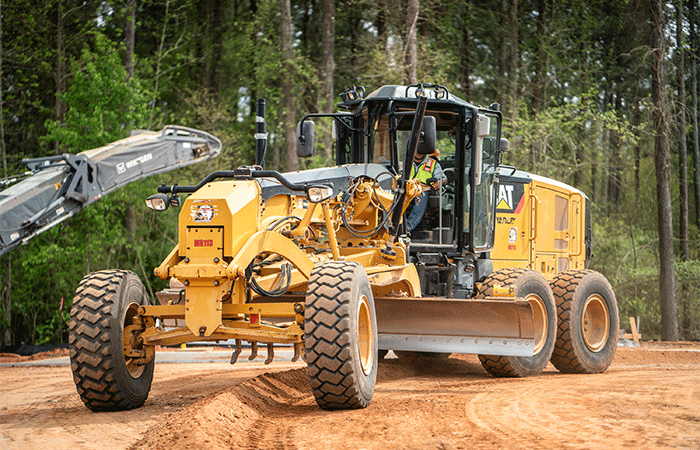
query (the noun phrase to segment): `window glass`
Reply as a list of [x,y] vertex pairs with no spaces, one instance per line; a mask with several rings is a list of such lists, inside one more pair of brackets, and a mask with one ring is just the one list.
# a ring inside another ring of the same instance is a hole
[[481,171],[481,183],[475,187],[474,191],[473,214],[475,214],[474,219],[473,242],[475,249],[490,247],[495,219],[495,206],[496,194],[494,186],[496,174],[496,166],[497,144],[499,137],[499,129],[498,116],[487,114],[490,119],[489,134],[484,139],[482,145],[482,156],[481,167],[474,168]]
[[382,115],[379,120],[374,123],[373,136],[373,151],[371,160],[373,163],[382,164],[387,166],[391,164],[392,142],[389,127],[389,121],[387,115]]

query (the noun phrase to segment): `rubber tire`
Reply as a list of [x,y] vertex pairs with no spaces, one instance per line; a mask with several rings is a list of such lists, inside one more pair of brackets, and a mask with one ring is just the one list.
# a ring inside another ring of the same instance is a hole
[[483,298],[493,296],[494,285],[509,286],[514,286],[515,292],[515,297],[525,298],[529,295],[535,294],[543,301],[547,319],[547,334],[542,346],[536,354],[528,357],[522,356],[505,356],[479,355],[479,359],[485,370],[495,377],[522,377],[535,376],[541,373],[549,362],[555,345],[557,324],[556,304],[550,287],[543,275],[536,271],[522,268],[508,268],[499,270],[489,275],[482,284],[477,298]]
[[[375,388],[378,364],[378,343],[376,317],[372,292],[366,272],[360,264],[353,262],[331,261],[315,266],[310,276],[306,293],[304,331],[308,374],[313,393],[317,403],[322,409],[331,410],[365,408],[370,404]],[[363,323],[370,328],[364,341],[360,343],[360,305],[364,303],[367,314]],[[361,344],[365,351],[361,355]],[[362,359],[366,364],[363,370]]]
[[123,350],[123,335],[127,312],[134,314],[134,306],[129,310],[129,305],[148,305],[148,298],[145,288],[137,275],[130,271],[109,270],[92,273],[84,277],[78,287],[73,301],[69,326],[69,344],[71,367],[75,384],[81,399],[91,411],[109,411],[133,409],[143,405],[148,396],[153,378],[154,362],[136,368],[136,376],[132,376],[129,371]]
[[[610,284],[602,274],[592,270],[570,270],[557,275],[551,284],[556,301],[559,320],[556,343],[551,362],[560,371],[564,373],[603,373],[610,365],[615,355],[617,347],[619,324],[619,316],[617,304],[614,292]],[[583,310],[587,300],[594,295],[598,295],[604,301],[607,308],[608,326],[607,336],[603,345],[595,351],[589,348],[584,338],[582,328],[582,318]]]

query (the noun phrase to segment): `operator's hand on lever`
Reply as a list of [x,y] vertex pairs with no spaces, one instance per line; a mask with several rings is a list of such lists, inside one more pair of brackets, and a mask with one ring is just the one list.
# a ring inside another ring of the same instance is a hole
[[439,189],[440,185],[440,180],[435,177],[430,178],[426,180],[426,185],[424,189],[424,191],[428,190],[431,188],[436,191]]

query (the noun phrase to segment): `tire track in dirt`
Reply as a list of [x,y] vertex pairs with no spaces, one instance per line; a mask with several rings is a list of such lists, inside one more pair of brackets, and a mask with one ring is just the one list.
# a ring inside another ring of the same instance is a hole
[[[468,419],[476,426],[495,436],[505,445],[515,440],[521,448],[610,448],[618,446],[624,448],[638,448],[642,442],[647,448],[696,448],[700,441],[700,420],[697,383],[699,370],[679,369],[663,374],[641,370],[619,372],[612,370],[606,374],[585,376],[552,374],[505,385],[499,384],[476,396],[465,406]],[[630,380],[639,386],[630,390]],[[679,388],[690,394],[679,396]]]
[[154,427],[133,448],[161,448],[322,449],[461,449],[522,448],[543,449],[582,448],[698,448],[700,444],[700,354],[654,354],[650,365],[643,360],[652,354],[639,353],[642,359],[627,358],[623,350],[622,365],[614,366],[604,374],[586,375],[562,375],[550,366],[540,377],[517,379],[497,379],[486,374],[474,356],[460,356],[443,362],[382,361],[373,403],[368,409],[336,412],[320,410],[314,403],[305,369],[258,376],[222,393],[195,402],[171,417],[176,422]]
[[322,411],[316,406],[303,365],[247,368],[225,364],[157,364],[153,390],[144,407],[135,410],[109,413],[92,413],[80,403],[68,367],[26,367],[0,368],[0,398],[0,449],[49,448],[53,450],[146,448],[239,449],[345,449],[387,450],[531,448],[536,449],[587,448],[700,448],[700,345],[690,349],[619,349],[614,363],[604,375],[563,375],[549,367],[540,377],[520,379],[498,379],[486,374],[474,355],[455,355],[447,361],[413,362],[394,359],[380,362],[377,387],[372,404],[364,410]]

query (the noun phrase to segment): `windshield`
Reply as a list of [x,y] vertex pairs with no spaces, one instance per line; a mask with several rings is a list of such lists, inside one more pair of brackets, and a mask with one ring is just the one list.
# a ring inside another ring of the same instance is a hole
[[[436,117],[437,129],[435,157],[441,160],[450,160],[454,161],[456,148],[455,146],[458,115],[454,113],[436,112],[429,111],[425,114]],[[390,122],[391,118],[388,114],[381,115],[372,125],[373,148],[370,154],[370,161],[377,164],[392,165],[392,146],[394,137],[391,132]],[[395,133],[398,160],[396,165],[397,169],[402,168],[414,118],[413,114],[399,113],[393,118],[396,122]]]
[[[500,128],[499,115],[487,114],[479,115],[479,119],[488,119],[488,134],[484,136],[481,145],[481,165],[474,168],[481,171],[480,181],[474,188],[474,202],[471,210],[474,214],[473,235],[473,245],[475,250],[489,249],[493,244],[493,234],[495,215],[495,184],[497,161],[497,150],[500,137]],[[465,202],[465,216],[470,212],[469,202]],[[469,198],[469,183],[465,187],[465,198]],[[465,219],[465,225],[470,223]]]
[[[420,179],[425,193],[408,207],[404,222],[412,240],[417,243],[444,244],[454,244],[457,236],[455,227],[456,213],[453,209],[455,194],[455,163],[457,136],[460,127],[459,114],[455,112],[428,110],[425,115],[435,117],[436,131],[436,145],[431,154],[423,156],[423,166],[414,163],[412,176]],[[366,150],[371,162],[384,165],[398,173],[403,169],[403,165],[414,119],[414,110],[400,109],[392,114],[370,115],[368,126],[372,136],[371,143],[368,142]],[[420,214],[412,213],[420,198],[424,202],[420,207]],[[432,182],[425,184],[429,180],[439,180],[439,183]],[[429,168],[429,174],[422,167]],[[412,214],[416,217],[411,221]]]

